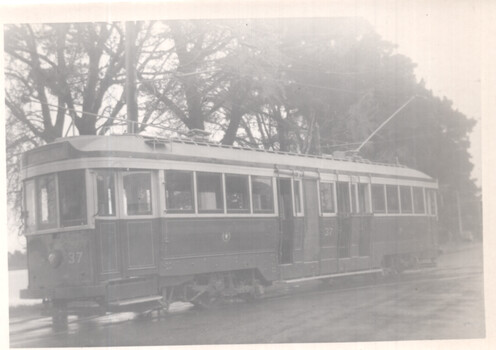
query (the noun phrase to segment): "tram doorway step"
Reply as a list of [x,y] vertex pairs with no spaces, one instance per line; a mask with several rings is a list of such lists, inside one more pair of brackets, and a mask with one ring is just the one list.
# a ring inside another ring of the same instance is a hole
[[381,273],[384,271],[381,269],[373,269],[369,270],[365,270],[349,272],[338,273],[325,275],[321,275],[309,277],[300,278],[288,280],[280,281],[283,283],[296,283],[308,281],[325,279],[337,277],[342,277],[346,276],[359,275],[368,274]]
[[108,306],[109,311],[117,312],[130,311],[144,311],[158,308],[163,297],[158,295],[154,295],[150,296],[142,297],[135,298],[125,299],[114,301],[109,303]]

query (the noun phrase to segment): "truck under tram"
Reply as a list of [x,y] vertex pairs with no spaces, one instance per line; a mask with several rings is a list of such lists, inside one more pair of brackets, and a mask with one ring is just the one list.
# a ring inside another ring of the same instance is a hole
[[148,309],[159,302],[163,307],[177,300],[205,303],[219,296],[257,297],[266,285],[276,281],[296,281],[383,271],[401,271],[424,259],[434,260],[437,255],[437,233],[436,180],[423,173],[403,166],[374,163],[358,158],[334,158],[330,156],[313,156],[228,146],[183,139],[160,139],[135,135],[116,136],[80,136],[63,139],[25,153],[22,162],[25,234],[27,241],[29,284],[20,297],[43,299],[52,306],[54,322],[65,322],[68,313],[95,310],[102,312],[135,308]]

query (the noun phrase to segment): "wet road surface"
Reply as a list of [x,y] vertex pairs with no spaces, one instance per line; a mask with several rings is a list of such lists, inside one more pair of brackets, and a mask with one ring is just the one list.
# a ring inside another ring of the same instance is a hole
[[317,281],[290,285],[275,285],[263,299],[249,303],[226,303],[215,305],[207,310],[197,310],[185,304],[172,305],[177,311],[160,318],[141,320],[131,313],[119,314],[80,320],[71,317],[68,330],[55,332],[50,328],[50,318],[27,314],[10,317],[10,347],[57,347],[149,345],[227,344],[376,341],[481,338],[485,337],[484,313],[482,248],[480,244],[466,244],[456,247],[450,247],[439,259],[438,266],[414,270],[392,278],[376,281],[364,276],[339,280],[328,286]]

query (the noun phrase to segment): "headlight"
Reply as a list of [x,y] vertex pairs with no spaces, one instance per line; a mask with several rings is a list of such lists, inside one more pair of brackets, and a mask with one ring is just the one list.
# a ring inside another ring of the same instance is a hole
[[48,261],[50,265],[54,268],[58,267],[61,264],[62,260],[62,255],[60,251],[56,250],[57,251],[52,251],[48,256]]

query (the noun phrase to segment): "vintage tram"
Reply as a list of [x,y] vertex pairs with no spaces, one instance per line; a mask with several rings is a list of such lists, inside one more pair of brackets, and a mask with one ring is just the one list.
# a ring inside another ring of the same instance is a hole
[[24,154],[22,164],[25,233],[27,241],[29,284],[20,297],[43,299],[51,305],[55,323],[65,322],[67,313],[84,310],[122,310],[134,307],[148,308],[157,303],[166,305],[176,300],[204,303],[216,295],[254,297],[261,293],[264,286],[276,281],[297,281],[380,271],[400,271],[422,259],[435,259],[437,254],[437,237],[436,180],[421,172],[399,165],[373,163],[357,157],[314,156],[229,146],[187,139],[162,139],[129,134],[117,136],[80,136],[62,139]]

